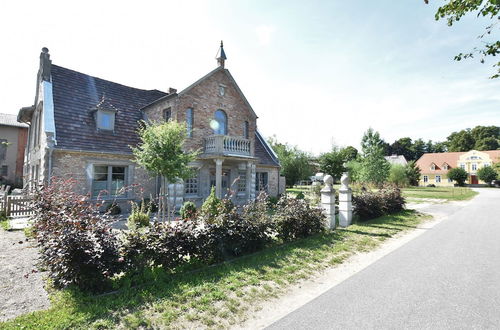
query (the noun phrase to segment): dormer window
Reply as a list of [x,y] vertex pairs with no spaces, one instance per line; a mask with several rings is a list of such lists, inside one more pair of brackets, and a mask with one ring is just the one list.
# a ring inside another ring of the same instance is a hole
[[431,170],[436,170],[436,165],[435,164],[431,164],[431,168],[430,166]]
[[114,129],[115,115],[115,111],[99,110],[97,112],[97,128],[102,130],[106,130],[113,131]]
[[449,166],[446,162],[445,164],[444,162],[443,167],[444,170],[448,170],[449,168]]
[[98,130],[109,131],[114,131],[115,121],[116,114],[118,111],[114,105],[107,99],[103,96],[100,101],[95,108],[91,109],[90,108],[90,112],[94,114],[94,118],[96,122],[96,126]]

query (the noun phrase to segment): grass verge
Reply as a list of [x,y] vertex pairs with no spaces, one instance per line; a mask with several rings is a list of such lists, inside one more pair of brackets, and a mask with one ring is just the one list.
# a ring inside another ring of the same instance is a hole
[[407,210],[400,213],[353,225],[347,228],[325,233],[290,243],[272,247],[258,253],[188,273],[165,273],[161,268],[144,275],[144,285],[137,288],[129,288],[116,294],[94,297],[75,290],[68,289],[51,293],[52,306],[48,310],[31,313],[0,324],[0,329],[44,329],[89,328],[93,329],[120,328],[224,328],[245,321],[249,314],[259,309],[260,302],[285,293],[288,287],[312,276],[323,269],[339,264],[354,253],[372,250],[387,239],[414,228],[428,217],[411,210]]
[[10,224],[8,218],[2,213],[4,212],[0,212],[0,228],[2,228],[4,230],[10,230]]
[[402,189],[403,196],[409,198],[427,198],[434,199],[457,200],[455,201],[463,200],[467,200],[473,198],[478,193],[469,188],[465,187],[411,187]]

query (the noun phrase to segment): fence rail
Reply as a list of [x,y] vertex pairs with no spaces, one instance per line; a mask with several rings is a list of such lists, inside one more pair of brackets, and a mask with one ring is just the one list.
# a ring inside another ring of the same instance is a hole
[[0,211],[4,211],[7,216],[12,217],[18,217],[29,216],[34,213],[30,206],[33,199],[29,196],[17,195],[0,195]]

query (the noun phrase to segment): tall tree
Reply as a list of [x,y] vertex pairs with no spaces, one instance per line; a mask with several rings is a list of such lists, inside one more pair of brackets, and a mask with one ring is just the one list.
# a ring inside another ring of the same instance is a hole
[[167,182],[175,182],[180,179],[188,179],[192,174],[192,169],[187,165],[196,158],[196,152],[184,152],[183,148],[186,137],[186,129],[185,125],[172,121],[162,123],[143,123],[140,127],[138,131],[140,142],[137,147],[131,147],[132,151],[135,157],[135,162],[145,169],[149,172],[162,177],[159,208],[161,218],[165,217],[167,185]]
[[408,160],[413,160],[414,158],[414,154],[412,149],[412,145],[413,143],[411,138],[407,137],[403,137],[395,141],[391,145],[391,150],[392,154],[398,155],[402,155]]
[[380,137],[379,133],[370,128],[364,133],[361,143],[363,155],[361,162],[361,167],[360,180],[368,183],[379,184],[385,182],[389,174],[390,164],[384,157],[385,143]]
[[320,171],[330,175],[336,180],[340,179],[342,173],[346,171],[346,163],[355,159],[356,159],[358,153],[357,149],[351,146],[346,147],[341,149],[335,146],[333,146],[331,151],[323,154],[319,157]]
[[[455,60],[459,61],[463,59],[472,58],[479,54],[481,64],[484,63],[486,57],[500,55],[500,40],[496,40],[495,32],[498,32],[498,25],[500,21],[500,1],[496,0],[447,0],[447,3],[439,8],[435,15],[435,20],[446,19],[449,26],[451,26],[469,13],[475,13],[477,17],[483,17],[491,20],[491,24],[487,25],[484,32],[477,37],[481,42],[481,46],[473,48],[472,52],[462,53],[455,56]],[[490,78],[496,78],[500,77],[500,61],[492,65],[498,69]],[[429,0],[424,0],[426,4]]]
[[281,165],[281,173],[286,179],[286,184],[289,186],[293,185],[299,181],[307,179],[314,173],[310,161],[310,155],[303,151],[299,150],[296,146],[292,146],[278,142],[276,137],[271,137],[268,142],[277,155]]
[[475,145],[475,141],[471,133],[471,129],[465,129],[467,130],[462,130],[458,132],[453,132],[449,137],[448,135],[447,141],[448,151],[453,152],[461,152],[473,150]]
[[418,160],[426,151],[426,145],[424,141],[420,138],[416,140],[415,140],[412,146],[412,148],[413,158],[407,160]]

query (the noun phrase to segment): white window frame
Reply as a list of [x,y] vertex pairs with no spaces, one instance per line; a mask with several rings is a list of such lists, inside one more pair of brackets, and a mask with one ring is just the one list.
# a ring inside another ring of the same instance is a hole
[[246,170],[238,170],[238,178],[239,176],[237,191],[239,196],[240,195],[245,195],[246,193],[247,180],[246,179]]
[[460,163],[460,168],[464,169],[465,171],[466,167],[465,163]]
[[184,191],[186,196],[198,196],[199,192],[199,177],[197,172],[196,175],[192,177],[185,180],[184,185]]
[[429,181],[429,177],[426,175],[424,175],[423,178],[423,182],[426,183]]
[[430,168],[431,170],[435,170],[436,169],[436,165],[434,164],[432,164]]
[[437,183],[441,183],[441,176],[440,175],[436,175],[435,178],[435,182]]
[[477,165],[479,164],[476,163],[472,163],[471,166],[471,171],[477,171],[478,166]]

